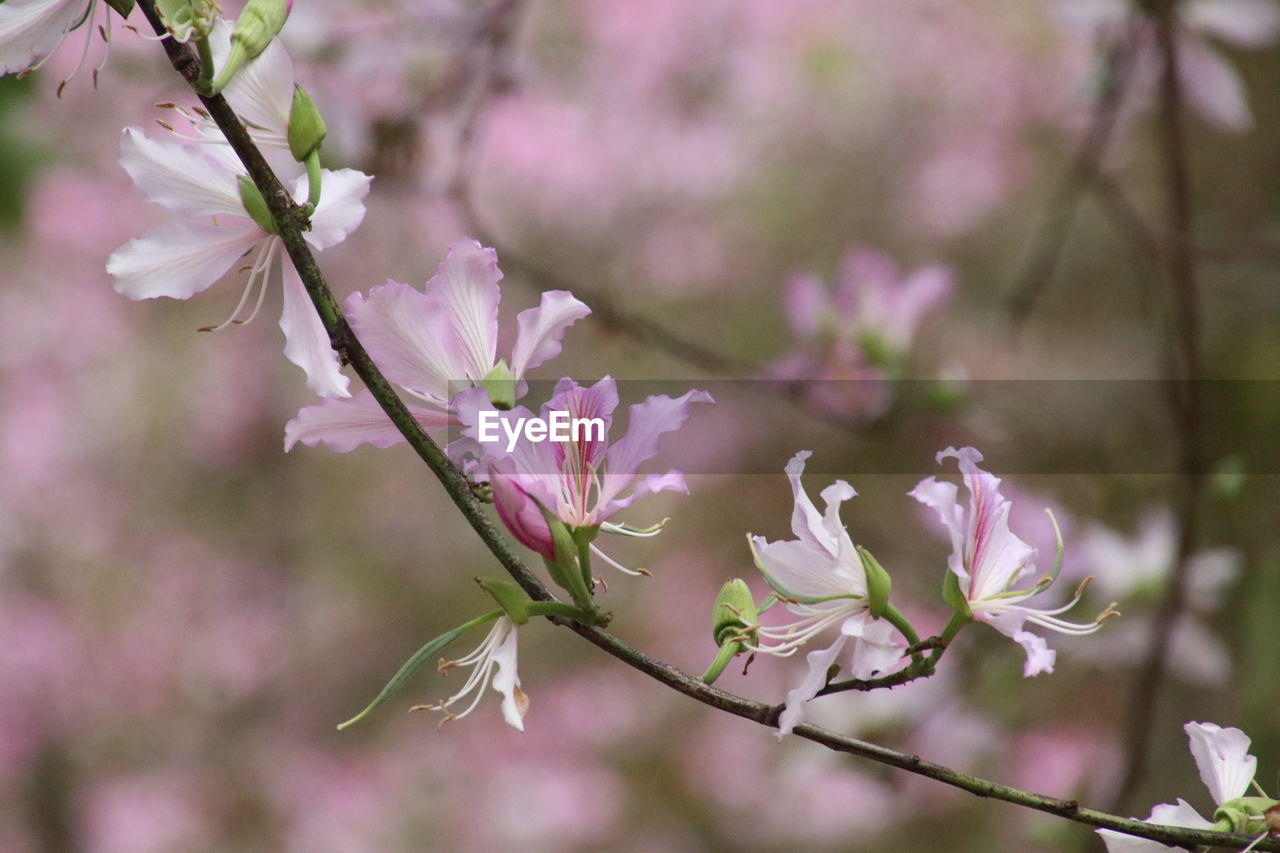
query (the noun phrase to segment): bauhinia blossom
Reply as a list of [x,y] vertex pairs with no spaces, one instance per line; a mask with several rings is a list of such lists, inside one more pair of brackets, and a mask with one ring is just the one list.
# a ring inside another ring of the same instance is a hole
[[[1245,797],[1255,778],[1257,761],[1249,752],[1250,738],[1237,728],[1223,728],[1211,723],[1188,722],[1184,728],[1190,740],[1189,746],[1201,778],[1211,795],[1216,807],[1213,821],[1206,819],[1181,797],[1175,804],[1157,804],[1145,822],[1182,828],[1266,834],[1264,813],[1277,802],[1265,796]],[[1098,831],[1110,853],[1150,853],[1154,851],[1179,849],[1159,842],[1105,829]]]
[[1047,588],[1055,578],[1051,575],[1024,589],[1015,588],[1017,584],[1035,572],[1036,550],[1012,533],[1008,523],[1010,504],[999,492],[1000,480],[977,466],[983,456],[972,447],[958,449],[948,447],[937,455],[939,465],[947,458],[957,459],[969,497],[967,507],[959,505],[957,485],[930,477],[920,482],[909,495],[937,511],[950,535],[954,551],[948,561],[971,617],[988,623],[1023,646],[1027,655],[1024,677],[1052,671],[1055,655],[1043,638],[1025,629],[1027,623],[1067,634],[1088,634],[1097,630],[1103,620],[1114,613],[1110,607],[1090,623],[1072,623],[1057,617],[1078,603],[1084,585],[1066,605],[1048,611],[1027,606],[1023,603]]
[[[503,696],[502,711],[505,721],[514,728],[523,732],[523,720],[529,705],[528,697],[521,688],[517,668],[517,627],[510,617],[504,615],[499,617],[487,636],[475,650],[460,659],[440,662],[439,669],[442,674],[456,667],[470,667],[471,671],[462,688],[451,697],[437,704],[415,706],[412,710],[437,710],[446,713],[441,723],[467,716],[483,698],[486,688],[490,686]],[[472,699],[461,712],[455,712],[451,706],[470,695]]]
[[801,478],[810,451],[800,451],[785,466],[795,499],[791,527],[796,539],[769,543],[763,536],[747,536],[757,565],[796,621],[779,627],[758,627],[759,643],[745,645],[751,651],[787,656],[830,627],[838,627],[838,636],[828,648],[807,654],[808,672],[800,684],[786,695],[786,706],[779,720],[779,736],[790,733],[803,719],[804,707],[826,684],[829,671],[851,638],[853,645],[849,671],[854,678],[866,678],[891,669],[902,659],[903,646],[893,642],[891,623],[871,617],[867,576],[862,557],[839,518],[840,504],[857,494],[847,482],[839,480],[821,491],[826,510],[820,514],[802,487]]
[[[349,321],[378,367],[412,399],[427,405],[409,407],[424,428],[442,427],[452,422],[453,397],[462,390],[482,384],[498,366],[498,320],[501,273],[494,250],[469,239],[455,241],[423,291],[394,281],[348,297],[345,307]],[[328,401],[302,410],[286,426],[286,451],[299,441],[308,445],[322,444],[345,453],[364,443],[384,448],[404,439],[367,390],[349,399]],[[540,307],[523,311],[516,317],[518,330],[508,363],[502,363],[518,397],[524,373],[559,355],[565,330],[591,310],[566,291],[543,292]]]
[[[126,128],[121,146],[121,162],[143,196],[166,207],[183,218],[157,227],[113,252],[106,266],[117,291],[133,299],[164,297],[186,299],[215,283],[243,256],[256,250],[241,299],[229,318],[211,330],[251,320],[263,303],[270,280],[281,272],[284,296],[280,325],[286,337],[285,356],[306,371],[308,387],[322,396],[348,397],[347,384],[322,324],[293,265],[283,258],[283,241],[253,219],[241,196],[241,179],[248,180],[244,168],[229,147],[188,145],[172,138],[146,138],[138,128]],[[322,171],[325,193],[303,237],[319,251],[342,242],[361,222],[371,177],[354,170]],[[307,180],[305,176],[293,182],[292,191],[296,200],[307,199]],[[239,317],[256,292],[256,301],[247,318]]]
[[[93,71],[95,83],[99,72],[105,63],[110,43],[110,12],[101,0],[4,0],[0,5],[0,75],[31,72],[42,66],[74,29],[81,29],[84,33],[84,46],[79,60],[68,78],[72,78],[82,65],[96,35],[100,32],[106,44],[102,58]],[[104,20],[100,26],[97,19],[100,12]]]
[[[479,461],[478,479],[487,479],[492,485],[495,506],[503,522],[520,542],[553,561],[556,556],[544,510],[571,530],[601,528],[614,533],[637,533],[634,529],[608,523],[608,519],[644,495],[665,490],[688,492],[682,473],[673,469],[662,475],[639,475],[640,465],[657,453],[660,436],[683,426],[694,402],[714,403],[708,392],[693,389],[676,398],[657,394],[629,407],[627,433],[611,444],[609,434],[618,400],[616,382],[609,376],[586,388],[567,378],[559,381],[550,400],[542,406],[540,420],[550,422],[554,412],[567,412],[569,419],[600,420],[602,430],[584,429],[567,441],[517,441],[509,450],[506,440],[483,441],[479,428],[482,412],[491,412],[490,418],[510,423],[535,417],[524,406],[494,413],[480,389],[459,397],[458,416],[464,427],[464,438],[450,446],[452,455],[473,454]],[[628,571],[591,546],[592,551],[617,568]]]

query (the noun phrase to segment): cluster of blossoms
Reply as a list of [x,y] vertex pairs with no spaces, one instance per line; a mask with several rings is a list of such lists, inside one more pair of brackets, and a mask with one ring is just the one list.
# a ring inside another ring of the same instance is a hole
[[[822,491],[826,509],[820,513],[804,491],[800,481],[808,451],[797,454],[787,466],[795,501],[791,528],[797,539],[772,543],[759,536],[748,537],[756,562],[778,599],[797,620],[778,627],[750,626],[752,637],[737,637],[743,649],[785,657],[828,628],[838,625],[839,635],[830,647],[807,654],[808,674],[788,695],[779,723],[780,734],[786,734],[803,720],[803,706],[828,685],[833,666],[851,638],[853,646],[849,672],[856,680],[887,674],[908,660],[906,644],[893,636],[895,628],[911,645],[920,642],[913,628],[887,602],[890,583],[886,572],[866,549],[854,545],[838,514],[842,503],[857,493],[841,479]],[[1043,638],[1027,629],[1028,625],[1073,635],[1093,633],[1114,611],[1109,607],[1089,623],[1073,623],[1058,617],[1080,601],[1082,588],[1063,607],[1041,610],[1024,603],[1053,584],[1057,570],[1029,586],[1018,586],[1035,573],[1036,551],[1009,530],[1010,502],[999,493],[1000,480],[977,466],[983,457],[974,448],[941,450],[936,460],[957,459],[968,494],[967,506],[959,503],[957,485],[926,477],[909,495],[939,513],[953,545],[944,589],[955,616],[941,635],[944,643],[968,620],[985,622],[1023,646],[1026,653],[1025,677],[1053,671],[1054,655]]]

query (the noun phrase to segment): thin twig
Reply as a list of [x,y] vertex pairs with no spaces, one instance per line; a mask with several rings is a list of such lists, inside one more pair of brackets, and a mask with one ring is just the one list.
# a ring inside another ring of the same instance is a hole
[[[301,234],[308,224],[223,98],[218,96],[201,100],[246,167],[267,202],[287,248],[327,329],[334,348],[348,358],[359,376],[410,444],[441,482],[449,496],[496,559],[535,600],[551,600],[551,594],[490,523],[461,473],[423,430],[370,359],[343,316]],[[1239,849],[1253,841],[1245,835],[1154,825],[1084,808],[1076,801],[1048,797],[965,774],[920,758],[806,724],[797,727],[794,734],[839,752],[859,756],[986,797],[1028,807],[1097,828],[1107,828],[1168,844],[1221,846]],[[619,660],[703,704],[772,727],[777,725],[780,708],[743,698],[708,685],[632,647],[603,630],[553,616],[551,621],[568,627]],[[199,68],[188,47],[165,40],[165,47],[176,70]],[[159,34],[163,31],[152,0],[138,0],[138,5]],[[1280,841],[1267,840],[1255,845],[1257,850],[1280,851]],[[190,83],[197,78],[183,73]]]

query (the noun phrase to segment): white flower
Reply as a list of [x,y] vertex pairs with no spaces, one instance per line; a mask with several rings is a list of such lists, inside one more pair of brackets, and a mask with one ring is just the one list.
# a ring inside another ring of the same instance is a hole
[[[1223,728],[1211,723],[1188,722],[1184,728],[1190,739],[1189,745],[1201,778],[1218,806],[1241,797],[1248,791],[1256,772],[1256,758],[1248,753],[1250,739],[1238,728]],[[1145,822],[1193,829],[1220,830],[1237,828],[1221,826],[1203,817],[1184,800],[1178,799],[1176,804],[1160,804],[1155,806]],[[1179,849],[1155,841],[1105,829],[1098,829],[1110,853],[1148,853],[1154,851]]]
[[779,736],[789,733],[802,721],[805,704],[825,686],[828,672],[851,637],[855,640],[849,669],[853,678],[867,678],[892,668],[900,661],[903,647],[892,643],[892,628],[888,622],[870,617],[867,581],[862,559],[839,518],[839,506],[857,493],[849,484],[839,479],[821,492],[827,508],[821,515],[805,492],[800,480],[809,451],[800,451],[785,467],[795,496],[791,528],[798,539],[770,543],[760,536],[748,536],[757,566],[797,620],[784,626],[758,628],[759,644],[746,646],[750,651],[786,656],[829,627],[838,626],[839,634],[830,647],[807,654],[808,671],[801,683],[787,694],[786,707],[779,719]]
[[1064,606],[1050,611],[1024,606],[1023,602],[1047,588],[1054,578],[1049,577],[1023,590],[1013,586],[1035,571],[1036,550],[1012,533],[1008,523],[1010,504],[999,492],[1000,480],[977,466],[983,457],[975,448],[948,448],[937,455],[938,464],[949,457],[957,459],[969,497],[967,509],[959,505],[957,485],[930,477],[921,481],[909,495],[938,512],[954,544],[948,567],[955,575],[974,619],[984,621],[1023,646],[1027,655],[1024,677],[1052,671],[1055,657],[1043,638],[1024,629],[1027,622],[1065,634],[1087,634],[1097,630],[1103,620],[1112,614],[1110,607],[1091,623],[1079,624],[1056,618],[1078,602],[1082,589]]
[[95,81],[106,60],[110,42],[110,14],[98,0],[4,0],[0,5],[0,75],[18,72],[25,74],[38,69],[57,49],[73,29],[83,29],[85,40],[81,56],[68,79],[74,76],[84,62],[95,34],[99,31],[98,12],[103,8],[105,20],[100,29],[107,46],[100,62],[93,72]]
[[[245,170],[229,147],[188,145],[169,138],[146,138],[138,128],[126,128],[121,147],[121,163],[145,198],[163,205],[183,218],[160,226],[116,250],[106,264],[117,291],[133,299],[164,297],[187,299],[220,279],[241,257],[256,249],[243,295],[228,320],[210,330],[253,319],[262,303],[270,280],[280,268],[285,296],[280,324],[286,338],[285,356],[306,371],[308,387],[322,396],[348,397],[347,385],[322,324],[292,263],[282,262],[282,240],[253,221],[240,198],[239,181]],[[357,171],[323,171],[324,194],[311,219],[312,229],[303,236],[318,251],[341,242],[362,221],[370,177]],[[292,183],[294,198],[300,201],[308,196],[305,176]],[[256,303],[246,320],[237,319],[257,289]]]
[[[523,732],[523,720],[529,705],[528,696],[521,690],[517,667],[517,628],[510,616],[500,616],[488,635],[474,651],[460,659],[452,661],[441,661],[439,669],[443,674],[454,667],[472,667],[472,671],[462,688],[451,697],[438,704],[415,706],[412,710],[439,710],[446,714],[441,723],[466,716],[477,706],[489,684],[503,696],[502,711],[505,721],[514,728]],[[453,712],[451,706],[470,694],[474,694],[469,704],[460,712]]]

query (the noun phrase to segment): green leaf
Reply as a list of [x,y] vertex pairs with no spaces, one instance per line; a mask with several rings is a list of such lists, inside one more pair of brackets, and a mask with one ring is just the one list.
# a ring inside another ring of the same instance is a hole
[[337,726],[337,730],[343,730],[360,721],[400,690],[404,684],[422,665],[442,651],[460,636],[471,629],[503,615],[504,610],[495,610],[470,621],[431,640],[406,661],[373,701],[357,715]]

